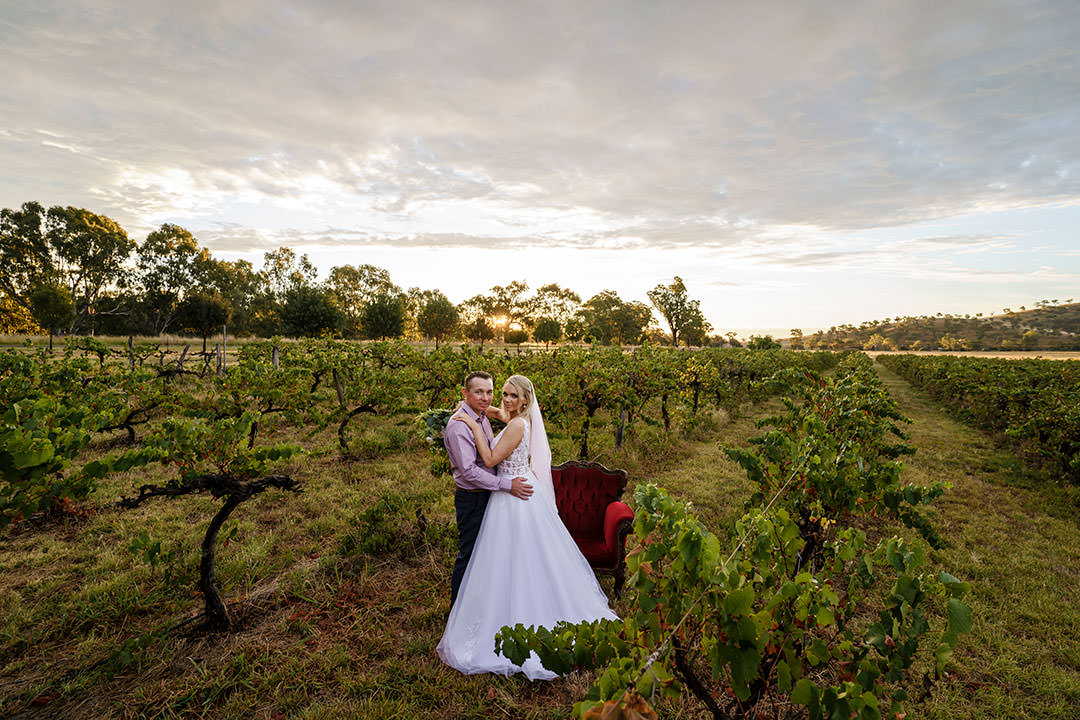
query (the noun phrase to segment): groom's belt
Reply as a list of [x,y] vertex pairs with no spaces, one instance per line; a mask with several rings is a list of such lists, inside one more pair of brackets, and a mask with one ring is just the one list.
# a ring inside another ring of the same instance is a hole
[[481,488],[464,488],[459,486],[455,486],[456,492],[475,493],[491,492],[489,490]]

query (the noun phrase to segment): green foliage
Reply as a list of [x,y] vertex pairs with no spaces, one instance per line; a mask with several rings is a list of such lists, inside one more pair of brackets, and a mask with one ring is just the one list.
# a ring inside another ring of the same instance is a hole
[[421,413],[416,422],[416,431],[423,440],[431,453],[431,473],[435,478],[452,472],[448,454],[443,443],[443,435],[450,418],[455,412],[455,408],[434,408]]
[[42,327],[47,329],[51,332],[69,327],[75,317],[75,304],[69,289],[57,284],[48,284],[39,287],[30,295],[29,300],[31,313],[35,321]]
[[558,341],[562,336],[563,330],[559,322],[553,318],[541,318],[536,324],[533,330],[533,338],[536,342],[548,344]]
[[176,310],[176,324],[182,331],[205,338],[222,329],[230,321],[232,309],[220,295],[204,292],[189,294],[179,305]]
[[751,350],[769,350],[780,349],[782,346],[769,335],[759,336],[751,335],[746,347]]
[[[935,618],[943,617],[944,627],[932,645],[934,673],[942,673],[961,635],[970,631],[970,612],[960,599],[970,588],[946,573],[925,573],[921,547],[894,536],[868,548],[865,532],[847,525],[861,496],[894,511],[893,516],[909,520],[894,493],[898,465],[892,460],[909,449],[885,442],[899,418],[891,401],[867,374],[866,363],[854,357],[844,362],[833,385],[805,372],[787,371],[773,381],[799,390],[798,374],[806,377],[811,388],[802,392],[802,406],[788,400],[789,415],[769,421],[778,427],[757,443],[761,451],[731,451],[763,488],[731,531],[737,541],[732,549],[697,520],[690,507],[650,484],[637,487],[634,544],[627,558],[632,611],[619,622],[560,624],[553,628],[503,628],[497,639],[499,651],[516,662],[535,652],[545,666],[562,673],[577,667],[602,669],[600,678],[574,710],[577,718],[621,696],[626,689],[675,695],[689,689],[717,717],[757,718],[759,710],[783,701],[803,706],[811,719],[901,717],[911,674]],[[906,487],[901,501],[913,506],[927,498]],[[869,626],[863,620],[869,608],[880,608]],[[913,525],[935,538],[929,526]]]
[[967,422],[1006,437],[1029,460],[1045,466],[1073,483],[1080,483],[1080,363],[1035,359],[972,358],[896,355],[879,357],[879,362],[900,375],[917,387],[932,393]]
[[810,544],[808,560],[820,556],[830,523],[847,522],[862,515],[881,515],[900,520],[917,531],[936,548],[944,544],[924,515],[916,507],[940,496],[948,486],[939,482],[927,487],[900,484],[901,462],[896,458],[914,452],[897,423],[909,422],[898,413],[895,404],[873,372],[871,360],[859,353],[848,356],[839,366],[834,380],[826,380],[808,372],[791,369],[778,372],[768,383],[796,396],[799,402],[785,397],[786,414],[758,421],[775,429],[752,441],[753,449],[726,449],[727,455],[740,464],[759,488],[749,501],[758,506],[777,494],[799,523],[801,534]]
[[459,321],[459,314],[457,308],[440,292],[426,301],[417,317],[417,328],[423,336],[435,338],[437,348],[440,340],[447,338],[457,329]]
[[151,538],[148,532],[142,531],[129,544],[128,551],[143,562],[149,565],[154,572],[161,565],[163,573],[162,582],[167,591],[172,592],[183,583],[188,582],[187,574],[181,566],[183,559],[182,548],[179,543],[173,543],[166,547],[161,540]]
[[700,301],[689,299],[685,285],[681,277],[675,276],[672,282],[668,285],[659,284],[648,292],[649,300],[669,326],[673,346],[678,346],[683,333],[691,330],[699,340],[711,330],[700,310]]
[[364,308],[360,316],[360,320],[363,336],[370,339],[386,339],[399,337],[404,333],[406,310],[404,298],[400,294],[392,293],[381,293],[373,298]]
[[307,285],[300,285],[287,289],[280,313],[283,334],[293,337],[323,337],[340,335],[346,324],[346,315],[333,292],[327,288],[314,287]]
[[105,415],[91,407],[81,393],[63,393],[64,389],[75,383],[78,376],[75,367],[68,365],[49,365],[43,356],[30,356],[11,351],[0,354],[0,395],[3,399],[0,420],[0,528],[50,508],[62,499],[76,501],[87,496],[94,487],[94,482],[77,472],[65,473],[91,438],[93,432],[105,423]]
[[344,536],[339,547],[340,554],[347,557],[363,554],[376,556],[385,554],[399,545],[401,533],[398,527],[404,517],[405,499],[395,494],[384,494],[370,507],[356,516],[354,528]]

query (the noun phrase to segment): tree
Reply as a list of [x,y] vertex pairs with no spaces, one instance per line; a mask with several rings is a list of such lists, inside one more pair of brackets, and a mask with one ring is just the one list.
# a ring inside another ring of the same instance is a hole
[[746,347],[751,350],[765,350],[780,349],[781,345],[777,342],[769,335],[759,336],[751,335]]
[[207,337],[223,327],[229,322],[231,315],[231,310],[227,303],[220,295],[203,292],[196,292],[188,295],[179,305],[176,312],[176,321],[179,327],[186,332],[202,337],[203,341],[203,352],[206,353],[206,343]]
[[702,346],[706,344],[708,338],[708,334],[713,330],[711,324],[706,321],[703,315],[698,311],[694,311],[691,315],[687,323],[683,326],[682,333],[682,340],[688,346]]
[[282,246],[275,250],[264,253],[264,265],[260,272],[264,277],[270,293],[278,303],[283,302],[285,294],[289,289],[302,285],[309,285],[314,282],[317,272],[305,254],[297,258],[295,252],[287,246]]
[[136,245],[115,221],[80,208],[55,206],[49,209],[46,217],[47,239],[54,254],[61,281],[69,288],[75,303],[75,313],[69,330],[73,331],[96,314],[115,313],[118,307],[103,308],[98,301],[108,289],[126,286],[128,272],[125,263]]
[[349,319],[348,334],[360,334],[360,318],[366,306],[378,295],[389,293],[401,293],[400,288],[393,283],[387,271],[374,265],[364,264],[359,266],[345,265],[332,268],[327,282],[339,298],[341,305]]
[[552,283],[538,288],[534,297],[528,301],[529,311],[532,317],[552,319],[564,326],[581,309],[582,301],[579,295],[571,290],[562,288],[558,284]]
[[803,350],[804,346],[803,331],[799,328],[792,328],[790,331],[790,349],[795,350]]
[[40,330],[28,309],[17,303],[4,291],[0,289],[0,334],[16,334],[20,333],[33,334]]
[[492,321],[495,311],[495,301],[491,297],[484,295],[476,295],[463,302],[459,307],[459,315],[462,320],[466,338],[477,340],[482,347],[484,340],[495,338],[495,332]]
[[863,350],[879,350],[886,349],[887,342],[885,337],[878,333],[873,333],[863,345]]
[[142,294],[142,304],[146,310],[149,329],[156,335],[162,333],[172,324],[177,306],[184,295],[196,286],[196,278],[199,266],[208,262],[210,258],[208,251],[199,247],[197,242],[189,231],[177,225],[166,223],[150,233],[138,249],[136,262],[138,286]]
[[537,342],[542,342],[549,346],[553,342],[558,342],[562,335],[562,328],[558,320],[550,317],[543,317],[538,320],[533,331],[533,339]]
[[514,281],[505,286],[495,286],[491,288],[489,296],[489,318],[497,334],[505,338],[505,333],[514,328],[515,323],[518,327],[531,325],[531,314],[530,303],[522,297],[529,287],[524,281]]
[[39,203],[31,201],[23,204],[21,210],[3,209],[0,213],[0,267],[4,268],[0,276],[0,287],[11,302],[26,311],[30,308],[29,295],[37,288],[57,279],[58,275],[46,237],[45,228],[46,211]]
[[437,349],[441,339],[449,336],[458,326],[459,316],[457,308],[440,291],[433,291],[433,295],[423,304],[417,316],[417,328],[426,337],[434,338]]
[[513,329],[506,331],[504,337],[504,342],[508,344],[519,345],[528,339],[528,335],[527,331],[520,329]]
[[278,333],[279,324],[276,308],[269,293],[266,278],[255,270],[249,261],[239,260],[232,262],[200,257],[196,263],[196,286],[203,288],[204,292],[220,295],[232,311],[231,331],[238,334],[249,334],[255,332],[268,336]]
[[645,330],[652,317],[650,309],[641,302],[624,302],[614,291],[604,290],[590,298],[582,307],[579,316],[581,325],[585,328],[583,336],[603,344],[639,344],[644,334]]
[[688,299],[687,290],[683,281],[679,276],[675,276],[673,282],[668,285],[659,284],[647,293],[650,301],[668,324],[671,333],[673,346],[679,346],[679,337],[685,328],[696,322],[701,315],[699,301]]
[[35,321],[42,327],[48,329],[49,335],[49,350],[53,350],[53,337],[56,330],[70,326],[75,313],[75,308],[71,293],[66,287],[57,284],[43,285],[33,292],[30,297],[31,313]]
[[383,339],[400,337],[404,332],[406,312],[404,297],[399,293],[391,293],[387,292],[378,295],[366,305],[361,315],[361,327],[364,337],[371,339]]
[[328,288],[305,285],[298,285],[287,290],[281,310],[282,327],[286,335],[294,337],[315,337],[340,334],[346,323],[346,316],[339,304],[338,299],[334,292]]
[[134,246],[124,230],[113,220],[79,208],[55,206],[46,211],[38,202],[27,202],[18,210],[0,210],[0,265],[4,270],[0,275],[0,288],[16,303],[29,311],[31,294],[43,285],[58,284],[68,287],[73,299],[75,311],[68,329],[73,331],[96,314],[116,312],[117,308],[100,306],[99,301],[110,289],[125,286],[128,272],[125,263]]

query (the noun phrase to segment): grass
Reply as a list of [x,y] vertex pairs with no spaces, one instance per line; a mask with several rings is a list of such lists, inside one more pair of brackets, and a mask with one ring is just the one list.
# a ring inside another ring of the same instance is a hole
[[955,421],[929,398],[880,366],[878,370],[904,413],[916,421],[909,431],[917,453],[906,462],[906,480],[919,484],[945,479],[954,485],[936,504],[936,523],[951,546],[930,555],[931,560],[974,586],[966,600],[973,614],[974,628],[957,650],[953,674],[920,707],[916,716],[930,718],[1075,718],[1080,704],[1080,608],[1074,598],[1080,583],[1080,528],[1070,494],[1030,471],[977,430]]
[[[30,718],[335,718],[420,716],[439,718],[564,718],[595,678],[586,672],[544,683],[488,675],[465,677],[442,665],[434,653],[448,610],[448,580],[456,545],[450,480],[430,476],[426,448],[399,429],[408,418],[372,420],[354,436],[356,455],[346,459],[334,451],[311,454],[288,468],[305,486],[301,496],[269,491],[240,506],[222,532],[218,575],[240,628],[230,635],[203,635],[177,625],[197,614],[202,602],[194,591],[201,533],[219,504],[208,496],[152,501],[135,510],[118,510],[114,502],[145,477],[113,475],[96,490],[86,515],[8,529],[0,538],[0,716]],[[946,478],[955,485],[935,506],[935,520],[951,546],[930,556],[934,564],[972,583],[973,634],[963,639],[949,677],[910,709],[909,718],[1073,718],[1080,701],[1080,612],[1071,596],[1080,584],[1080,534],[1073,506],[1051,485],[1031,474],[979,432],[951,420],[938,406],[887,371],[879,370],[906,415],[916,420],[909,430],[918,453],[907,460],[906,479],[919,484]],[[675,419],[679,432],[669,436],[656,426],[638,423],[624,448],[615,450],[610,432],[598,431],[589,439],[596,460],[629,470],[631,485],[652,481],[693,502],[701,519],[723,535],[752,489],[741,469],[722,454],[718,444],[742,445],[758,432],[753,420],[778,409],[772,402],[730,418],[722,412]],[[337,447],[333,429],[313,438],[285,427],[274,438],[321,449]],[[143,531],[162,544],[156,566],[130,544]],[[696,702],[662,704],[663,717],[704,718]],[[358,549],[356,539],[386,532],[390,550],[373,555]],[[576,445],[570,437],[552,434],[555,460],[573,456]],[[369,511],[385,498],[388,515],[376,521]],[[417,508],[430,523],[422,534],[415,518]],[[627,597],[614,605],[625,612]]]

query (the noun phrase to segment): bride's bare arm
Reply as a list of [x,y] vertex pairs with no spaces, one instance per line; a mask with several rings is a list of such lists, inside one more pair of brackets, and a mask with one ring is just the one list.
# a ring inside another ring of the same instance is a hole
[[473,432],[479,454],[487,467],[493,467],[507,457],[517,446],[522,440],[524,433],[524,420],[516,419],[510,422],[500,437],[494,448],[489,449],[487,441],[483,434],[479,424],[466,414],[460,413],[453,416],[453,419],[465,422]]
[[502,408],[497,406],[487,406],[485,410],[487,417],[491,419],[497,419],[504,423],[509,423],[510,419]]

